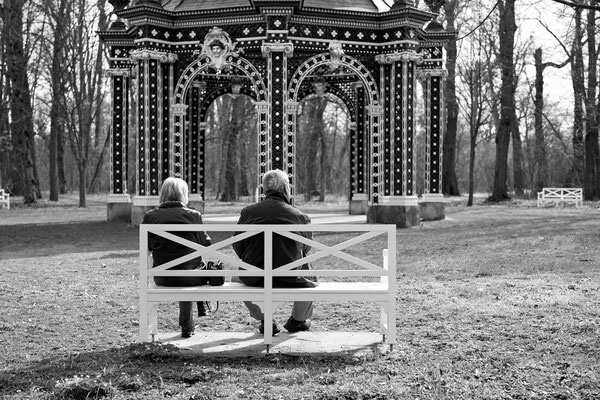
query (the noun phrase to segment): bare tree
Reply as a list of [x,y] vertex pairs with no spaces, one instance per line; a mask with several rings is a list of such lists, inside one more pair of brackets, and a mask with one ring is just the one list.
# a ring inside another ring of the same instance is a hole
[[224,185],[221,194],[220,201],[229,202],[238,200],[238,177],[240,170],[240,166],[238,150],[238,139],[244,126],[244,115],[239,111],[243,111],[245,96],[237,94],[236,93],[228,103],[228,113],[227,117],[228,121],[227,128],[224,133],[224,138],[223,143],[225,156],[223,160],[224,178]]
[[27,71],[27,60],[23,40],[23,13],[25,0],[5,0],[3,10],[4,32],[6,48],[7,75],[10,80],[11,87],[10,98],[12,145],[15,156],[15,161],[17,168],[13,177],[13,191],[17,194],[23,194],[25,204],[31,204],[36,202],[36,196],[39,182],[35,179],[34,168],[35,159],[33,117],[31,96]]
[[574,14],[574,36],[572,44],[571,73],[574,96],[573,125],[572,141],[574,161],[570,182],[566,185],[575,186],[581,186],[583,181],[584,136],[584,111],[583,102],[585,95],[585,80],[583,53],[582,9],[575,7]]
[[96,29],[102,30],[106,29],[105,0],[98,0],[94,5],[85,0],[72,0],[72,9],[66,31],[67,72],[65,76],[67,90],[63,94],[62,104],[65,108],[66,122],[69,143],[78,168],[79,207],[86,207],[86,175],[90,154],[90,149],[95,141],[94,134],[102,101],[102,93],[98,92],[98,80],[102,78],[102,45],[96,34]]
[[499,0],[498,4],[500,16],[499,29],[500,49],[499,56],[499,60],[502,76],[501,97],[500,122],[496,136],[496,160],[493,190],[490,200],[495,201],[502,201],[508,199],[507,179],[508,161],[508,154],[511,134],[515,135],[516,126],[515,89],[514,42],[516,29],[515,16],[515,0]]
[[[460,194],[456,172],[456,163],[458,119],[459,110],[456,93],[456,77],[457,55],[458,54],[456,41],[450,41],[447,46],[447,63],[446,65],[448,73],[445,86],[446,108],[447,121],[445,135],[443,140],[442,181],[442,190],[444,195],[457,196]],[[447,30],[456,30],[456,20],[461,11],[464,6],[460,0],[449,0],[444,5],[445,18],[447,23]]]
[[477,50],[471,52],[468,62],[459,67],[459,74],[466,90],[460,92],[463,94],[460,104],[464,104],[463,111],[466,120],[468,124],[470,143],[469,148],[469,191],[467,206],[473,205],[476,148],[481,128],[488,123],[489,108],[488,110],[484,98],[489,95],[489,87],[487,78],[481,55],[482,50],[481,45],[482,41],[476,41]]
[[548,161],[546,151],[545,134],[543,126],[544,100],[544,70],[549,67],[562,68],[569,62],[569,58],[562,63],[558,64],[553,62],[543,62],[543,53],[541,48],[536,48],[534,55],[536,75],[535,77],[534,118],[535,145],[534,146],[534,188],[535,192],[541,191],[548,183]]
[[[63,62],[65,56],[64,52],[65,42],[65,30],[66,26],[64,22],[67,18],[69,0],[58,0],[57,5],[55,0],[45,0],[42,4],[43,10],[48,17],[48,21],[50,26],[52,44],[48,47],[47,56],[49,67],[49,77],[51,88],[50,123],[50,135],[48,143],[49,153],[49,201],[58,201],[59,197],[59,181],[58,164],[59,160],[58,156],[59,144],[61,133],[64,129],[64,119],[61,115],[61,107],[60,102],[64,98],[65,84],[63,77],[65,72]],[[64,178],[64,166],[63,168],[63,180]]]
[[587,95],[585,98],[586,118],[584,168],[584,198],[588,200],[596,200],[600,199],[600,164],[599,131],[600,107],[600,99],[597,98],[598,88],[598,56],[599,52],[596,46],[596,31],[597,27],[596,16],[596,10],[591,7],[587,12],[587,22],[586,26],[587,38],[588,65],[587,84]]

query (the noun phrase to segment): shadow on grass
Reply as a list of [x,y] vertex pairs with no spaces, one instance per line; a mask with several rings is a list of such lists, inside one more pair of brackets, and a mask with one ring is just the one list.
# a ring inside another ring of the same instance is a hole
[[92,352],[63,354],[33,362],[24,362],[22,367],[0,373],[0,397],[8,396],[15,393],[42,392],[61,398],[98,398],[121,392],[144,392],[170,385],[193,385],[199,383],[209,383],[227,379],[241,369],[261,374],[289,372],[298,368],[338,369],[361,364],[365,359],[357,356],[356,352],[346,350],[342,352],[325,355],[290,355],[278,353],[256,356],[240,355],[233,349],[230,354],[223,352],[217,356],[183,353],[175,345],[155,343],[135,343],[127,346]]
[[85,252],[110,251],[138,250],[139,234],[138,228],[124,223],[106,222],[77,222],[60,224],[42,225],[28,224],[7,226],[0,230],[0,241],[3,245],[0,251],[0,258],[13,258],[44,257],[74,252],[78,253]]

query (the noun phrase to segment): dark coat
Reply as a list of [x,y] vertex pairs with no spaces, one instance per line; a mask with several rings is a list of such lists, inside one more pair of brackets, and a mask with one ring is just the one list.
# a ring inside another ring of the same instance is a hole
[[[201,213],[196,210],[187,207],[181,202],[174,201],[163,203],[158,207],[146,212],[143,218],[142,224],[203,224]],[[149,250],[152,251],[153,259],[153,267],[166,263],[194,251],[188,247],[153,234],[149,234]],[[168,286],[193,286],[202,285],[202,278],[198,277],[154,277],[155,283],[159,285]],[[188,232],[173,232],[173,234],[191,241],[207,246],[211,245],[211,240],[205,231],[190,231]],[[200,266],[202,260],[201,256],[194,259],[173,267],[172,269],[194,269]]]
[[[266,199],[258,203],[245,207],[241,213],[238,224],[307,224],[311,222],[308,216],[292,206],[283,195],[275,194],[269,194]],[[290,239],[275,234],[273,242],[273,268],[277,268],[288,263],[301,258],[309,251],[310,247]],[[240,259],[249,264],[264,269],[264,234],[258,234],[233,244],[233,248]],[[303,277],[278,277],[273,280],[273,287],[316,287],[314,280]],[[262,277],[240,277],[241,281],[250,286],[264,286],[264,281]],[[302,232],[302,235],[308,238],[312,238],[312,232]],[[309,265],[304,265],[299,269],[309,269]]]

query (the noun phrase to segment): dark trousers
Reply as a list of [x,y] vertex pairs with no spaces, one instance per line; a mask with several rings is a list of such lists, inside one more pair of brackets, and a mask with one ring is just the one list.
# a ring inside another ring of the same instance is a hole
[[[195,327],[193,317],[193,302],[179,302],[179,324],[182,330],[182,331],[195,332]],[[206,315],[205,307],[203,302],[197,302],[198,314],[200,316]]]

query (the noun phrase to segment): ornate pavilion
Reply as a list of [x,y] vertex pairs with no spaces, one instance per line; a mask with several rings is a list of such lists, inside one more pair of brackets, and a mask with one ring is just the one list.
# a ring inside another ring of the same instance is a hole
[[[110,0],[115,13],[110,29],[99,33],[109,50],[112,93],[111,148],[111,192],[108,197],[108,220],[124,220],[139,223],[144,212],[158,205],[158,193],[162,179],[176,175],[187,181],[190,188],[190,203],[203,210],[206,115],[209,105],[220,96],[231,92],[249,95],[256,104],[258,140],[258,177],[270,169],[278,168],[288,173],[293,191],[296,174],[295,148],[298,103],[305,97],[324,90],[337,96],[348,108],[350,120],[350,214],[367,214],[368,223],[395,223],[400,227],[414,226],[422,219],[443,219],[445,214],[442,187],[442,139],[444,132],[444,44],[456,34],[446,31],[437,20],[442,0],[426,0],[428,10],[416,7],[413,0],[396,0],[389,11],[381,12],[371,0]],[[426,160],[424,190],[422,197],[416,195],[415,114],[416,102],[421,100],[425,111]],[[135,191],[128,191],[127,163],[132,149],[136,155]],[[135,136],[136,150],[127,147],[130,135]],[[423,99],[417,99],[417,84],[423,84]]]

